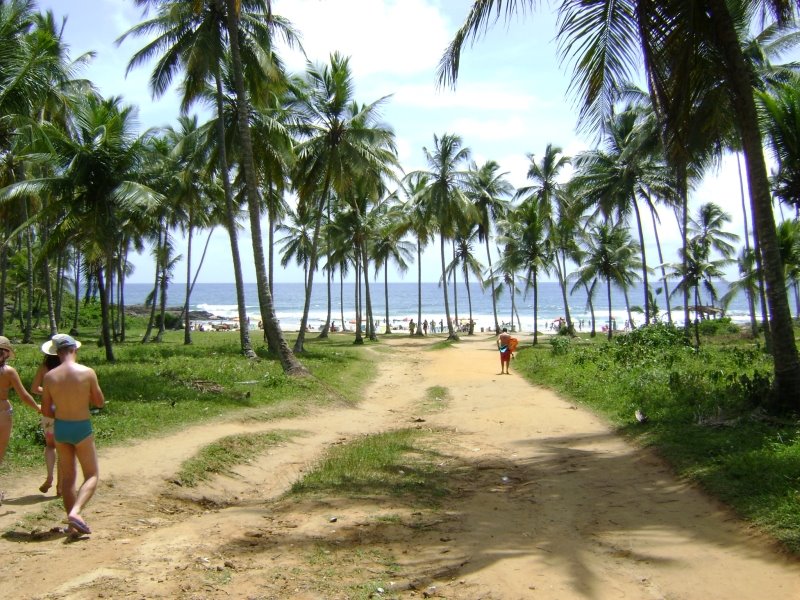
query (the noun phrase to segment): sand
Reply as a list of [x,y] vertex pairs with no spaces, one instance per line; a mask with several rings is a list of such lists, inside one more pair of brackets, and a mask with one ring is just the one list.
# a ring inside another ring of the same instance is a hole
[[[547,390],[529,384],[515,373],[501,375],[493,338],[480,334],[446,350],[426,351],[432,340],[393,335],[381,338],[379,374],[357,408],[335,406],[304,417],[268,422],[234,420],[189,428],[176,434],[101,452],[101,486],[83,514],[95,532],[75,542],[47,528],[63,526],[61,514],[37,492],[40,476],[0,481],[8,499],[0,509],[0,598],[410,598],[435,597],[461,599],[726,599],[800,598],[800,565],[718,503],[675,475],[653,453],[634,447],[613,433],[602,419]],[[359,497],[296,500],[283,494],[327,448],[365,434],[406,427],[422,428],[439,454],[439,467],[448,474],[448,496],[440,507],[408,506],[402,499]],[[221,476],[195,489],[180,488],[172,479],[182,461],[213,440],[236,432],[281,430],[301,433],[237,469],[234,477]],[[433,386],[446,388],[450,398],[443,408],[426,405],[426,391]],[[51,505],[49,526],[33,532],[24,516],[38,512]]]

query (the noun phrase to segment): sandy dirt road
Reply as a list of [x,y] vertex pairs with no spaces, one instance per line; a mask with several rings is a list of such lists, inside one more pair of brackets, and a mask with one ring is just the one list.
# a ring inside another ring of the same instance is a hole
[[[299,418],[267,422],[236,420],[194,427],[176,434],[101,452],[101,487],[84,514],[95,533],[72,543],[48,527],[62,526],[60,506],[38,494],[39,477],[0,481],[8,499],[0,509],[0,598],[202,598],[327,599],[355,597],[489,599],[729,599],[800,598],[800,565],[692,486],[676,479],[658,458],[619,439],[598,417],[515,375],[501,375],[493,338],[479,335],[446,350],[428,351],[431,339],[383,338],[378,376],[357,408],[333,407]],[[418,507],[390,498],[296,499],[283,494],[327,448],[365,434],[406,427],[430,429],[450,494],[440,507]],[[181,462],[215,439],[234,433],[276,430],[293,431],[293,438],[236,470],[236,477],[219,477],[200,488],[184,489],[171,482]],[[449,400],[435,410],[424,410],[426,391],[435,385],[447,389]],[[48,517],[34,532],[28,516],[45,510]]]

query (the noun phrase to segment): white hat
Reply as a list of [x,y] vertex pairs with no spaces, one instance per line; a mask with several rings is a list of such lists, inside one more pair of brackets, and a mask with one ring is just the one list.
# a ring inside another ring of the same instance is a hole
[[41,347],[42,352],[49,355],[57,355],[59,350],[72,347],[76,348],[80,348],[81,342],[66,334],[57,334],[52,337],[52,339],[44,343]]

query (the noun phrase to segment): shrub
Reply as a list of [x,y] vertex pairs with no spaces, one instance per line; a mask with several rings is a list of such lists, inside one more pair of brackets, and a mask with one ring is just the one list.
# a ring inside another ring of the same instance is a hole
[[552,349],[552,353],[555,355],[566,355],[569,351],[571,345],[570,338],[566,336],[559,335],[551,337],[550,342]]

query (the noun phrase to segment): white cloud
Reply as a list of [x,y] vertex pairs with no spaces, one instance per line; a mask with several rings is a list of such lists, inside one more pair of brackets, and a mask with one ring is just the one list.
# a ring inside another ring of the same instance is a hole
[[[371,0],[277,0],[274,4],[275,13],[287,18],[302,34],[302,44],[311,62],[326,62],[330,53],[337,50],[350,58],[354,75],[361,77],[374,74],[393,75],[411,75],[434,68],[443,49],[450,39],[446,21],[436,8],[424,0],[390,0],[382,3]],[[302,70],[305,62],[296,53],[291,57],[287,54],[287,63],[295,70]]]

